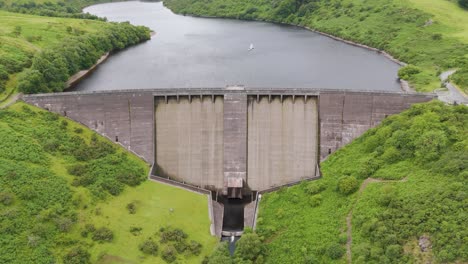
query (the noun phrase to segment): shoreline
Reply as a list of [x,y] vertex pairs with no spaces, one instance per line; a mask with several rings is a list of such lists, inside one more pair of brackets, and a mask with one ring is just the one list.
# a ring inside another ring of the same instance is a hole
[[108,52],[106,53],[100,57],[96,63],[88,69],[84,70],[82,70],[71,76],[70,77],[66,83],[66,87],[65,90],[69,89],[70,88],[75,85],[94,71],[97,67],[108,59],[111,53],[112,52]]
[[[348,40],[326,33],[306,26],[291,24],[283,22],[277,22],[265,20],[260,20],[256,19],[248,20],[229,17],[223,17],[209,16],[184,14],[174,13],[183,16],[188,16],[195,17],[213,19],[230,19],[242,21],[247,21],[264,22],[282,25],[292,26],[304,29],[333,39],[350,45],[366,49],[372,51],[374,51],[381,54],[388,59],[401,66],[405,66],[408,64],[397,59],[390,54],[383,50],[382,50],[368,46],[367,45]],[[173,12],[170,8],[166,7],[167,8]]]
[[[387,52],[386,51],[371,47],[367,45],[348,40],[339,37],[305,26],[298,25],[281,22],[277,22],[265,20],[260,20],[256,19],[248,20],[241,19],[228,17],[222,17],[210,16],[196,15],[175,13],[173,10],[165,6],[167,8],[176,14],[184,16],[188,16],[195,17],[211,19],[230,19],[242,21],[251,21],[272,23],[274,24],[292,26],[304,29],[318,34],[346,44],[376,52],[382,55],[386,58],[402,67],[408,64],[397,59]],[[411,86],[407,80],[398,79],[400,84],[400,89],[404,92],[416,92]]]

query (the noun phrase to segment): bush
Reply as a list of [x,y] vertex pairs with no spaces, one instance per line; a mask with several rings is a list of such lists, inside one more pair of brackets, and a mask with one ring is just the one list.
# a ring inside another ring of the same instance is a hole
[[320,181],[312,181],[314,182],[310,182],[306,187],[305,192],[310,195],[318,194],[319,193],[325,190],[326,188],[325,184],[324,184]]
[[114,236],[112,231],[106,227],[102,227],[94,231],[92,238],[92,240],[100,242],[110,242],[113,240]]
[[240,258],[244,260],[246,260],[255,261],[258,256],[262,255],[263,247],[262,242],[259,236],[255,233],[249,233],[251,234],[246,234],[244,235],[237,241],[235,254],[236,258]]
[[399,69],[398,73],[398,77],[401,79],[405,80],[409,80],[412,76],[421,72],[421,70],[417,67],[412,65],[408,65]]
[[468,0],[458,0],[459,5],[463,8],[468,9]]
[[341,245],[337,244],[332,244],[327,250],[327,254],[330,258],[335,260],[339,259],[344,255],[345,251],[345,250]]
[[193,240],[191,240],[188,245],[188,249],[190,253],[196,256],[198,256],[201,252],[202,248],[202,244],[199,243]]
[[67,167],[67,172],[71,175],[77,176],[81,176],[85,174],[87,171],[87,166],[82,164],[75,164]]
[[318,194],[311,196],[309,199],[309,203],[311,206],[312,207],[316,207],[320,205],[322,201],[322,196],[319,194]]
[[356,178],[352,176],[342,177],[338,182],[338,184],[337,188],[340,193],[347,195],[355,192],[358,188],[358,184],[359,184]]
[[14,202],[14,198],[13,194],[9,193],[1,192],[0,195],[0,203],[6,206],[10,205]]
[[76,247],[72,249],[64,256],[63,261],[64,264],[82,264],[91,263],[90,258],[90,253],[85,249],[81,247]]
[[169,246],[165,247],[163,251],[161,256],[163,260],[169,263],[170,263],[174,262],[177,258],[177,252],[173,245],[167,245]]
[[162,228],[161,227],[160,232],[161,239],[160,242],[162,243],[166,243],[172,241],[181,241],[185,240],[188,236],[184,231],[180,229]]
[[132,202],[128,204],[127,205],[126,207],[130,214],[135,214],[136,212],[136,203],[134,202]]
[[139,246],[140,251],[141,251],[145,254],[156,256],[157,256],[158,252],[158,246],[156,242],[155,242],[151,239],[147,239],[141,244]]

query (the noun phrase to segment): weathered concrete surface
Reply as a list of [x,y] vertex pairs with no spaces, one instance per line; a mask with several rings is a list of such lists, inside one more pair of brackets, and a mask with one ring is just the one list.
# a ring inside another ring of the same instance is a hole
[[224,165],[223,169],[225,194],[227,192],[227,188],[236,188],[246,180],[247,170],[247,95],[244,93],[231,93],[224,96]]
[[167,89],[80,93],[66,93],[22,96],[24,101],[68,117],[83,124],[114,141],[118,138],[118,142],[150,163],[156,162],[160,167],[159,176],[169,176],[180,181],[205,188],[220,190],[225,187],[225,178],[230,176],[242,178],[250,189],[260,191],[300,180],[305,177],[317,177],[316,160],[318,148],[321,160],[377,124],[385,117],[405,110],[412,104],[431,100],[435,95],[425,94],[341,91],[310,89],[220,89]]
[[258,99],[254,97],[249,97],[248,110],[248,186],[254,190],[262,190],[307,178],[315,177],[318,158],[318,114],[317,97],[307,97],[307,102],[304,96],[297,97],[283,96],[283,102],[280,96],[269,97],[263,96]]
[[390,115],[398,113],[409,108],[412,104],[429,101],[434,97],[432,95],[410,94],[374,93],[366,92],[333,92],[321,91],[319,99],[320,139],[320,156],[322,160],[335,151],[361,135],[370,128],[377,126],[384,118]]
[[23,96],[23,100],[29,103],[48,110],[68,117],[84,125],[115,142],[116,141],[128,149],[139,155],[149,163],[153,163],[154,159],[153,150],[153,119],[154,100],[151,92],[141,91],[124,93],[110,93],[112,92],[100,93],[77,94],[67,93]]
[[197,96],[190,99],[186,97],[169,97],[166,102],[166,97],[155,97],[155,126],[156,150],[155,165],[158,176],[167,177],[212,190],[221,188],[223,184],[223,104],[223,98],[219,96],[213,98]]

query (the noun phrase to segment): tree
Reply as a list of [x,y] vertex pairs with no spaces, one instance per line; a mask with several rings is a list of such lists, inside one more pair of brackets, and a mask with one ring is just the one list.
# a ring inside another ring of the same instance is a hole
[[458,0],[459,5],[464,8],[467,9],[468,9],[468,0]]
[[344,177],[339,180],[337,188],[339,192],[346,195],[350,194],[354,192],[358,189],[358,182],[356,178],[352,176],[346,176],[348,177]]
[[262,242],[259,236],[255,233],[248,233],[250,234],[245,234],[237,241],[236,246],[235,257],[241,259],[254,261],[256,260],[258,256],[262,255],[263,248],[262,246]]

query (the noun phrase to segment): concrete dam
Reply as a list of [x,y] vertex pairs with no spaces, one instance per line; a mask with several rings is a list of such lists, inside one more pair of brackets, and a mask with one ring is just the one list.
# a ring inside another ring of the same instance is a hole
[[240,198],[255,191],[262,192],[307,179],[320,177],[319,162],[335,151],[377,124],[387,116],[403,111],[413,104],[432,100],[433,94],[423,94],[343,91],[312,89],[250,89],[242,87],[229,87],[216,89],[167,89],[94,92],[79,92],[22,96],[26,102],[68,117],[83,124],[140,156],[153,166],[153,175],[183,184],[220,193],[230,198]]

